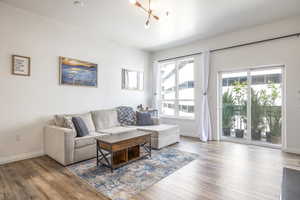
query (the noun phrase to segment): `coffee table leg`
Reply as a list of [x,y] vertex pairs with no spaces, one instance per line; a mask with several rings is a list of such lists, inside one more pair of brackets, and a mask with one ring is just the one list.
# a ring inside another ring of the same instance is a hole
[[152,148],[151,135],[150,136],[149,144],[150,148],[150,159],[152,156]]
[[98,147],[98,143],[96,146],[97,160],[97,168],[99,164],[99,156]]
[[111,169],[111,173],[113,173],[113,152],[111,152],[111,164],[110,162]]

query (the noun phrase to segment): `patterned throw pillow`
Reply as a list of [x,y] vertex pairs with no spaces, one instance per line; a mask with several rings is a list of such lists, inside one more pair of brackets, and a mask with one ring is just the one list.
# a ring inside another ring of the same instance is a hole
[[70,115],[55,115],[54,117],[55,125],[60,127],[67,128],[75,130],[75,128],[72,121],[72,116]]
[[64,119],[65,119],[64,123],[64,127],[67,128],[71,129],[76,130],[74,124],[72,120],[72,116],[65,116]]
[[55,115],[54,118],[54,122],[56,126],[63,127],[65,126],[65,115],[61,114],[63,115]]
[[124,126],[127,125],[135,125],[136,123],[136,114],[133,108],[132,107],[124,106],[119,106],[121,107],[117,107],[118,116],[118,120],[120,124]]

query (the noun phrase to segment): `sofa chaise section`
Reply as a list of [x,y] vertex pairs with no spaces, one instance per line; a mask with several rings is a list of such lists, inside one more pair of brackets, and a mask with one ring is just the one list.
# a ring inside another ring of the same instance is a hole
[[178,125],[174,125],[160,124],[161,125],[145,126],[135,126],[139,129],[138,130],[144,131],[148,131],[152,133],[151,142],[152,147],[155,149],[160,149],[164,147],[168,146],[172,144],[178,143],[180,140],[180,133]]

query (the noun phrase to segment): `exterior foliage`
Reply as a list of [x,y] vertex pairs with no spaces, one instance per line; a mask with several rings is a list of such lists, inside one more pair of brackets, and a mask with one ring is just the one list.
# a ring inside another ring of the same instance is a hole
[[232,120],[234,115],[234,100],[231,92],[228,91],[224,93],[222,99],[223,106],[222,121],[223,128],[227,128],[231,129],[233,124]]
[[[261,133],[264,129],[264,131],[271,136],[277,137],[281,137],[282,117],[281,106],[277,105],[281,97],[280,90],[280,86],[277,85],[269,81],[267,88],[256,91],[251,87],[251,129],[252,139],[259,140],[261,139]],[[243,122],[245,126],[247,122],[246,118],[247,116],[247,82],[240,82],[236,81],[233,85],[232,91],[229,90],[224,93],[222,99],[223,106],[222,117],[223,129],[232,129],[234,123],[236,119],[241,120],[237,125],[236,134],[242,129],[241,125]]]
[[262,93],[262,102],[265,112],[268,125],[272,136],[277,136],[277,137],[281,136],[281,126],[282,128],[281,117],[282,115],[281,108],[280,106],[276,106],[276,101],[281,98],[280,93],[280,88],[275,85],[275,84],[270,82],[268,85],[268,89],[271,91],[270,94],[267,94],[266,90],[263,90]]
[[[236,124],[238,125],[237,129],[240,130],[242,130],[242,124],[247,124],[247,99],[246,101],[247,93],[247,83],[245,82],[236,81],[233,85],[234,85],[233,90],[233,96],[235,108],[234,106],[234,112],[236,116],[240,116],[236,119],[241,120]],[[244,134],[240,132],[242,131],[238,131],[242,134]],[[243,137],[242,135],[241,137]],[[237,133],[237,130],[236,131]]]

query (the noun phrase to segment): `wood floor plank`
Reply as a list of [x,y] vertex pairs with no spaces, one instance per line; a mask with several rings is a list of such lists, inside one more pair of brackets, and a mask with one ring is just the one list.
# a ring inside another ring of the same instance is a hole
[[[134,200],[164,200],[168,199],[177,200],[279,200],[282,172],[283,167],[288,167],[296,169],[300,169],[300,156],[297,155],[284,153],[279,150],[260,147],[237,144],[226,142],[217,142],[201,143],[198,139],[182,138],[181,143],[172,146],[183,151],[199,154],[199,158],[142,192],[133,197]],[[48,200],[55,200],[82,199],[109,200],[105,196],[99,193],[84,181],[47,156],[35,158],[0,166],[0,200],[25,200],[29,199]]]
[[11,186],[10,181],[7,180],[5,170],[6,172],[6,166],[0,166],[0,177],[1,181],[0,179],[1,184],[0,191],[0,199],[2,199],[11,200],[16,199],[15,195],[12,189],[12,184]]

